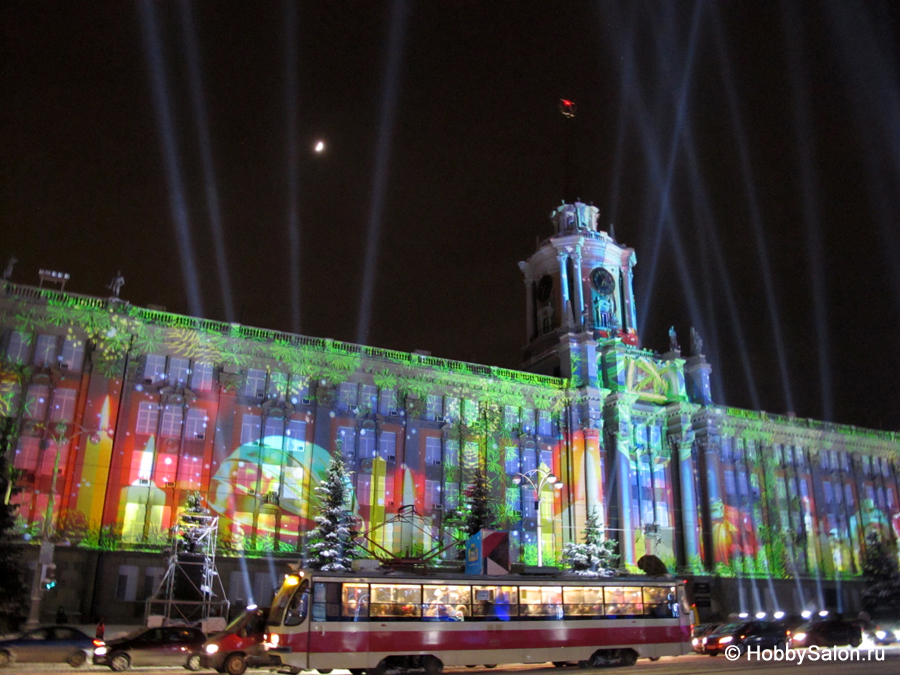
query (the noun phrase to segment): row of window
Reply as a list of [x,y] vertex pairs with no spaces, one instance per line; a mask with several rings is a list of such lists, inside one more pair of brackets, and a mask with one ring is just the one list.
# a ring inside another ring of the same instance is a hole
[[316,582],[313,587],[313,621],[357,621],[370,619],[451,620],[499,620],[634,617],[638,616],[669,617],[677,616],[675,586],[609,586],[605,587],[489,585],[465,584],[436,584],[332,582]]
[[[40,367],[47,367],[57,365],[64,369],[75,371],[81,371],[83,365],[84,351],[84,341],[75,337],[60,338],[54,335],[41,334],[37,336],[33,356],[30,361],[31,364]],[[31,334],[19,331],[11,331],[6,352],[6,360],[10,363],[20,365],[28,364],[31,351]]]

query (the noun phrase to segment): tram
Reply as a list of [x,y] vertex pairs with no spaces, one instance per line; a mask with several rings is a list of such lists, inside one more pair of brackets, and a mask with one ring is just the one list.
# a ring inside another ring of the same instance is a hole
[[421,575],[394,572],[328,573],[306,570],[286,575],[274,599],[267,626],[266,644],[270,663],[290,672],[346,668],[354,675],[383,675],[387,670],[424,669],[427,675],[438,675],[445,666],[520,664],[552,662],[556,665],[633,665],[639,657],[691,654],[690,612],[686,603],[684,583],[664,578],[617,577],[600,580],[566,576],[534,577],[529,575],[469,576],[461,574]]

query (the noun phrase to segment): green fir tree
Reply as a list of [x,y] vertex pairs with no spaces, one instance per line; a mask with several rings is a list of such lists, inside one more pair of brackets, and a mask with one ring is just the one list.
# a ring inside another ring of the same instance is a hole
[[583,532],[583,543],[568,543],[564,545],[559,561],[576,575],[591,577],[613,576],[619,559],[617,552],[618,545],[616,541],[607,539],[603,533],[598,521],[597,513],[593,512],[587,518]]
[[18,537],[14,534],[17,505],[11,503],[12,497],[16,492],[16,471],[10,467],[6,458],[9,454],[14,419],[8,418],[1,422],[0,439],[0,512],[0,633],[8,633],[15,630],[26,617],[27,588],[25,584],[25,569],[17,541]]
[[863,574],[866,584],[862,594],[863,607],[870,612],[881,610],[894,610],[900,606],[900,572],[898,568],[897,545],[895,540],[889,540],[882,537],[876,532],[870,532],[866,538],[866,548],[862,559]]
[[314,489],[320,496],[323,506],[320,515],[315,518],[317,527],[310,532],[306,565],[310,568],[325,571],[351,571],[352,561],[362,556],[355,540],[360,535],[354,524],[354,517],[349,508],[352,496],[352,489],[348,483],[345,467],[341,458],[337,457],[332,460],[324,480]]

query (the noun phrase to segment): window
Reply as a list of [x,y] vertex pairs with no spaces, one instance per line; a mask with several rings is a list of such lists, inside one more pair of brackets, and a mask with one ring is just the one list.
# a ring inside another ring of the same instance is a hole
[[284,434],[284,418],[270,417],[266,419],[264,438],[264,445],[280,449],[282,447]]
[[356,493],[357,501],[360,506],[371,506],[371,481],[372,479],[370,475],[360,474],[357,478],[357,486]]
[[540,459],[541,467],[545,468],[551,471],[553,470],[553,454],[551,449],[547,448],[540,451]]
[[479,460],[478,443],[473,441],[466,441],[464,446],[463,463],[463,469],[473,470],[478,468]]
[[166,378],[166,356],[151,354],[146,356],[146,361],[144,371],[144,379],[156,382]]
[[181,438],[181,427],[183,419],[183,408],[179,405],[172,405],[166,404],[163,409],[162,422],[160,433],[160,437],[177,438]]
[[252,443],[255,444],[259,442],[261,431],[261,419],[259,415],[247,414],[243,414],[241,424],[241,445]]
[[505,465],[505,470],[508,475],[513,475],[519,473],[520,467],[518,447],[513,446],[506,448]]
[[359,457],[362,459],[374,459],[376,455],[375,431],[371,429],[362,429],[359,433]]
[[33,362],[35,366],[42,367],[47,367],[56,365],[56,355],[58,339],[55,335],[38,335]]
[[31,385],[28,390],[25,407],[25,419],[42,421],[46,418],[46,414],[49,397],[49,386],[45,385]]
[[191,374],[191,389],[198,391],[210,391],[212,388],[212,383],[213,367],[212,363],[199,362],[195,362]]
[[426,450],[425,457],[426,465],[440,465],[442,460],[441,455],[441,439],[433,437],[426,437]]
[[618,616],[639,615],[643,614],[643,600],[641,588],[627,587],[606,587],[604,590],[606,608],[606,614],[612,616]]
[[395,415],[397,414],[397,403],[395,390],[391,389],[381,389],[379,397],[379,413],[386,416]]
[[426,398],[426,405],[425,418],[426,420],[435,421],[437,418],[442,416],[443,408],[443,400],[441,396],[429,394]]
[[511,430],[516,429],[519,425],[519,411],[518,407],[510,406],[504,406],[504,428],[507,430]]
[[249,397],[260,398],[264,398],[266,394],[266,371],[259,369],[248,369],[245,382],[244,395]]
[[77,395],[77,391],[73,389],[59,388],[54,391],[52,402],[50,418],[52,422],[71,422],[74,418],[75,406]]
[[304,449],[306,436],[306,422],[299,420],[290,419],[288,423],[288,427],[286,433],[286,449],[292,453],[302,453]]
[[338,440],[341,454],[348,469],[351,469],[355,465],[356,445],[356,427],[339,427],[338,432]]
[[478,402],[470,399],[463,399],[463,414],[464,420],[467,425],[473,424],[478,418]]
[[309,382],[308,378],[297,377],[291,381],[291,402],[295,405],[305,405],[309,403],[310,396],[309,391]]
[[395,461],[396,445],[396,434],[393,432],[382,432],[379,439],[379,453],[382,458],[387,461]]
[[419,617],[421,613],[421,586],[409,584],[371,584],[370,617]]
[[284,399],[287,392],[287,377],[283,372],[277,371],[272,371],[269,375],[268,396],[272,398]]
[[[546,616],[558,618],[562,618],[562,587],[550,586],[538,586],[534,587],[522,586],[519,591],[520,614],[524,616]],[[479,596],[476,591],[476,604]]]
[[736,488],[734,475],[734,471],[724,471],[725,491],[727,495],[732,496],[736,495]]
[[538,434],[545,436],[552,436],[552,429],[551,416],[548,411],[540,410],[538,417]]
[[442,502],[441,501],[440,494],[441,490],[439,481],[431,480],[426,480],[425,484],[424,507],[426,511],[432,511],[436,505],[440,506]]
[[14,467],[21,470],[32,472],[36,471],[40,446],[40,439],[28,436],[19,436],[14,462]]
[[447,396],[444,400],[444,417],[446,421],[457,421],[460,417],[460,402],[459,398],[451,397]]
[[7,359],[12,363],[22,365],[26,363],[30,346],[30,334],[24,333],[17,331],[13,331],[10,335],[9,344],[7,348]]
[[185,431],[185,440],[204,440],[206,436],[208,417],[205,409],[199,408],[188,409]]
[[452,482],[445,485],[445,505],[448,510],[457,508],[459,499],[459,483]]
[[75,338],[67,338],[64,342],[62,351],[61,368],[77,372],[82,370],[84,352],[84,343],[81,339]]
[[529,434],[534,432],[534,409],[522,409],[521,422],[522,431]]
[[536,451],[532,449],[527,449],[523,452],[522,459],[522,471],[527,472],[535,470],[537,467]]
[[136,600],[137,592],[139,567],[132,565],[120,565],[119,568],[115,594],[116,600],[129,602]]
[[140,401],[136,426],[135,433],[147,435],[156,434],[159,420],[159,407],[157,403],[141,402]]
[[447,468],[457,468],[459,465],[459,441],[449,439],[445,442],[444,463]]
[[377,411],[378,391],[376,386],[366,384],[361,386],[360,406],[364,408],[367,413]]
[[176,386],[183,386],[187,383],[190,372],[190,359],[176,358],[170,358],[168,378],[171,385]]

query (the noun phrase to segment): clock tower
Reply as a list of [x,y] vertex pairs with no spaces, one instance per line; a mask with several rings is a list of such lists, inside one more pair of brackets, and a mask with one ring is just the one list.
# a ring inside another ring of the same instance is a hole
[[[518,264],[525,277],[527,315],[526,320],[527,331],[524,352],[524,368],[532,372],[572,378],[586,384],[596,381],[595,349],[598,341],[619,340],[637,347],[638,340],[632,278],[636,258],[634,250],[618,244],[610,234],[598,229],[599,208],[576,201],[562,204],[550,214],[555,234],[539,244],[537,251],[527,260]],[[584,350],[576,346],[589,347],[584,359],[572,353],[573,346],[578,354]]]

